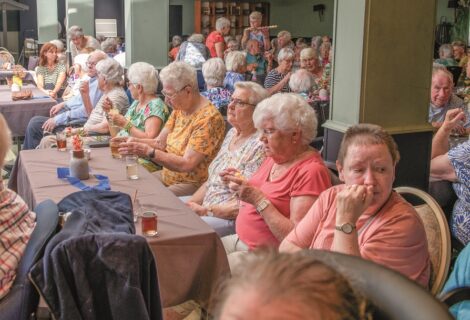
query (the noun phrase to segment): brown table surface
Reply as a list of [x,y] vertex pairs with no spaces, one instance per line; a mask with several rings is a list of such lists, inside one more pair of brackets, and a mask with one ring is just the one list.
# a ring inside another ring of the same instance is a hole
[[42,97],[40,98],[35,98],[28,100],[13,101],[11,98],[11,89],[6,85],[0,85],[0,112],[5,118],[9,126],[13,136],[25,136],[25,130],[31,118],[38,115],[49,116],[49,111],[51,107],[58,103],[55,100],[49,97],[45,97],[46,95],[36,87],[33,85],[27,85],[22,87],[25,88],[32,89],[33,97]]
[[[109,176],[112,191],[126,192],[132,197],[138,189],[138,199],[144,208],[154,209],[158,214],[158,236],[147,239],[156,259],[161,293],[164,307],[173,306],[190,299],[206,303],[212,289],[221,275],[227,275],[229,271],[226,255],[220,239],[212,229],[187,207],[156,178],[142,167],[139,168],[140,179],[131,181],[126,179],[125,162],[111,157],[109,148],[92,149],[91,158],[89,164],[92,172]],[[69,152],[61,152],[54,149],[21,151],[18,166],[17,184],[19,194],[31,208],[42,201],[48,199],[58,202],[67,195],[80,189],[71,186],[68,182],[57,178],[56,167],[68,167]],[[93,185],[98,182],[93,178],[83,183]],[[141,234],[140,221],[136,223],[137,234]]]

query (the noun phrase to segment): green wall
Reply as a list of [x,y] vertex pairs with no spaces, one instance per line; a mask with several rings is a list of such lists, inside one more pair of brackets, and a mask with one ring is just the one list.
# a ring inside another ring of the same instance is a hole
[[183,35],[191,35],[194,31],[194,0],[170,0],[169,3],[171,5],[183,5],[183,24],[182,29]]
[[[290,31],[293,37],[311,37],[315,35],[327,35],[332,36],[333,24],[334,4],[334,0],[318,0],[314,1],[310,0],[297,0],[293,1],[279,0],[270,0],[270,18],[271,24],[277,24],[280,28],[272,30],[271,35],[273,35],[282,30],[286,30]],[[320,4],[325,4],[325,9],[322,22],[320,20],[318,12],[313,12],[313,5],[317,5]]]

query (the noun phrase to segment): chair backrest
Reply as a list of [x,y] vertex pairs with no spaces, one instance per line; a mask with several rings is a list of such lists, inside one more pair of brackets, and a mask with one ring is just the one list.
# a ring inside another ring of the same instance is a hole
[[443,211],[436,201],[430,195],[423,191],[412,187],[398,187],[394,189],[399,193],[403,195],[409,194],[420,199],[425,204],[416,205],[415,208],[423,223],[425,228],[431,263],[430,291],[434,295],[438,294],[444,285],[448,274],[451,257],[451,245],[450,232],[447,220]]
[[330,251],[310,250],[305,250],[305,254],[310,254],[327,264],[339,272],[350,281],[351,286],[365,297],[375,310],[373,319],[387,319],[442,320],[453,319],[445,305],[434,297],[422,287],[401,274],[395,271],[373,262],[356,256],[352,256]]
[[455,87],[456,86],[460,76],[463,68],[459,66],[447,66],[446,69],[451,73],[453,77],[453,81]]

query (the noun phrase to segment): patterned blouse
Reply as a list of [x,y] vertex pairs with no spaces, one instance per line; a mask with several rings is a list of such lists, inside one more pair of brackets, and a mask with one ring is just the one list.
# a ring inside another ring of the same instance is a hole
[[204,206],[216,205],[230,200],[234,197],[234,193],[230,189],[227,184],[223,183],[220,178],[219,173],[230,167],[238,169],[243,176],[248,179],[256,172],[263,161],[265,157],[263,144],[259,139],[259,132],[253,134],[250,138],[246,140],[244,144],[236,150],[230,152],[229,146],[236,133],[235,127],[228,132],[219,152],[209,167],[209,174],[207,182],[207,188],[203,202]]
[[232,71],[228,71],[226,74],[223,85],[228,90],[232,92],[234,92],[235,88],[235,83],[241,81],[245,81],[245,77],[244,74],[238,73]]
[[[60,74],[64,73],[65,75],[66,69],[65,65],[61,63],[57,63],[52,71],[46,66],[38,66],[37,71],[37,75],[41,75],[43,77],[44,81],[44,89],[48,90],[52,90],[54,89],[57,82]],[[65,89],[67,82],[64,80],[62,84],[61,89]]]
[[2,181],[0,181],[0,272],[0,299],[4,297],[10,290],[16,276],[16,270],[35,226],[36,214],[30,210],[21,197],[9,189],[3,187]]
[[198,186],[207,180],[208,172],[208,167],[218,152],[224,138],[225,130],[225,125],[223,117],[211,103],[209,103],[190,115],[186,115],[180,110],[174,110],[170,116],[165,126],[169,131],[167,138],[166,152],[179,156],[183,156],[188,148],[205,155],[204,159],[195,169],[190,172],[180,172],[172,171],[164,167],[161,174],[163,183],[167,186],[180,183],[191,183]]
[[470,243],[470,141],[467,141],[448,151],[448,156],[457,176],[457,181],[452,184],[458,198],[453,209],[451,223],[452,234],[464,244]]
[[201,92],[201,95],[205,97],[213,103],[216,108],[220,111],[226,110],[231,98],[231,92],[225,88],[219,87],[215,87],[205,90],[207,91]]

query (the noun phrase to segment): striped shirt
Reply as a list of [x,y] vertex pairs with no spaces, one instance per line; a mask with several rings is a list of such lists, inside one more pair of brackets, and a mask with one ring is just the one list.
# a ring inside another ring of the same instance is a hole
[[106,114],[102,107],[103,103],[108,96],[113,104],[113,107],[117,108],[122,116],[126,113],[129,106],[129,101],[125,91],[122,87],[115,87],[107,93],[102,96],[95,106],[90,114],[89,118],[83,127],[88,128],[94,125],[101,123],[105,119]]
[[0,180],[0,300],[9,292],[16,276],[16,270],[35,226],[36,214],[29,209],[23,199],[10,189],[4,188]]
[[[264,84],[264,88],[268,89],[278,84],[287,74],[283,74],[279,73],[276,69],[272,69],[267,75]],[[282,88],[279,92],[289,92],[290,90],[288,86],[288,81]]]
[[[43,85],[45,90],[53,90],[55,87],[58,80],[60,73],[64,73],[65,75],[66,69],[65,65],[61,63],[57,63],[51,71],[47,66],[38,66],[37,69],[37,75],[41,75],[43,77],[44,81]],[[63,81],[63,82],[60,88],[65,89],[66,85],[66,81]]]

